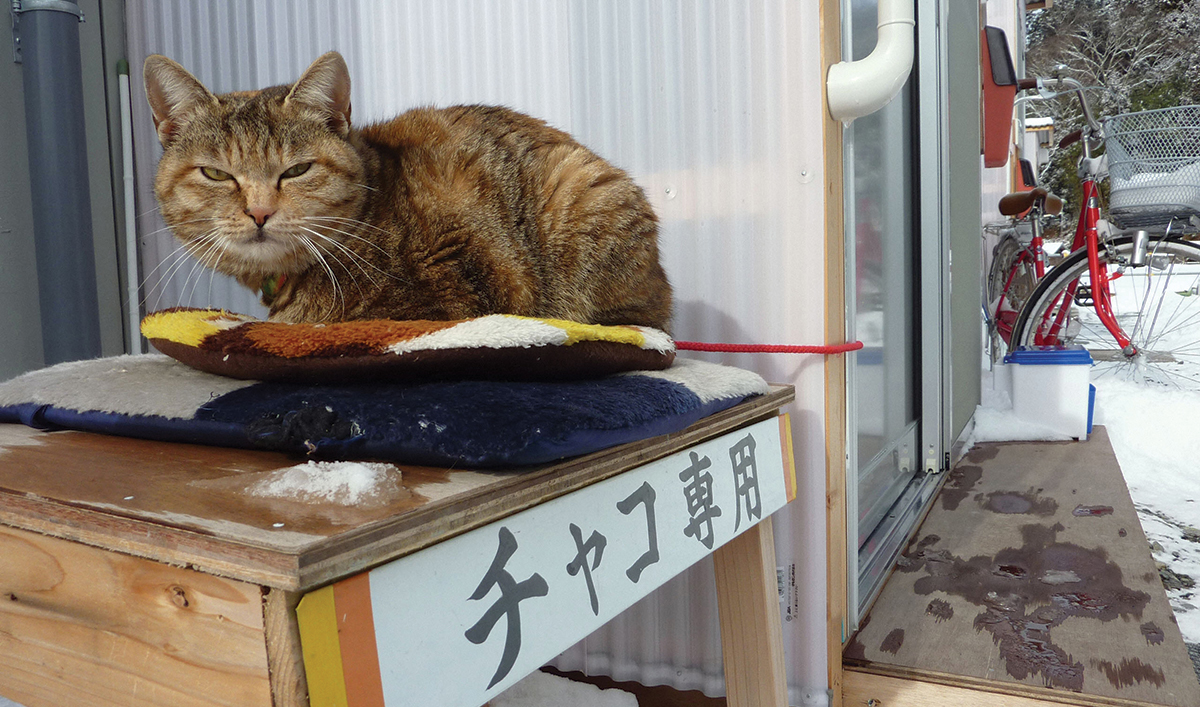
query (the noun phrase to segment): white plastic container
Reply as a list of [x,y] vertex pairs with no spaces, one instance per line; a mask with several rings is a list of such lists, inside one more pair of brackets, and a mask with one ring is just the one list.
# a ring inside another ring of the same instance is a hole
[[1094,390],[1089,382],[1092,359],[1089,352],[1081,346],[1066,347],[1042,347],[1022,348],[1006,356],[1004,360],[1009,366],[1013,411],[1020,419],[1038,424],[1070,437],[1078,439],[1086,439],[1091,430]]

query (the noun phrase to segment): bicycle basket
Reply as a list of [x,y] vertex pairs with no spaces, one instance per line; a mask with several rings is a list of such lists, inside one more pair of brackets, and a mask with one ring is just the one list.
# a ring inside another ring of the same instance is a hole
[[1200,106],[1182,106],[1113,116],[1105,121],[1104,130],[1110,180],[1110,219],[1121,228],[1151,228],[1181,221],[1185,224],[1194,217],[1200,218]]

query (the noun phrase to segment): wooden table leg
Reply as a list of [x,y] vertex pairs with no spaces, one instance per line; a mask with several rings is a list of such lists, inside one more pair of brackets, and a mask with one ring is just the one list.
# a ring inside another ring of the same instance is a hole
[[309,702],[298,625],[295,610],[301,597],[299,593],[275,589],[266,590],[264,598],[264,625],[273,707],[309,707]]
[[767,518],[716,551],[714,555],[715,572],[728,706],[733,707],[787,707],[787,686],[778,596],[772,521]]

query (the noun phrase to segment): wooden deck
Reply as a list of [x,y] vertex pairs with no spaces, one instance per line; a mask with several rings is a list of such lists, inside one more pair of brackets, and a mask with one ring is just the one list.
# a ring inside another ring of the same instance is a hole
[[[931,697],[941,691],[950,704],[960,703],[946,691],[975,690],[1003,695],[1014,704],[1151,705],[1200,706],[1200,688],[1106,433],[1098,427],[1087,442],[990,444],[977,447],[950,474],[928,516],[909,545],[864,624],[845,650],[847,705],[873,699],[890,706],[943,704]],[[977,694],[972,704],[993,704]]]

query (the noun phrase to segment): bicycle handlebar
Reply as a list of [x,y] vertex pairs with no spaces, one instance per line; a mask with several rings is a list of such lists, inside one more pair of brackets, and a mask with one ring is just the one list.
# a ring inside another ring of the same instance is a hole
[[1082,136],[1082,129],[1078,129],[1063,137],[1058,144],[1059,149],[1064,148],[1080,140]]
[[1016,84],[1018,91],[1037,89],[1042,99],[1052,98],[1063,92],[1070,92],[1075,94],[1079,101],[1088,128],[1088,132],[1094,135],[1101,135],[1101,125],[1095,120],[1085,94],[1083,85],[1075,79],[1062,76],[1057,76],[1047,79],[1042,77],[1018,79]]

